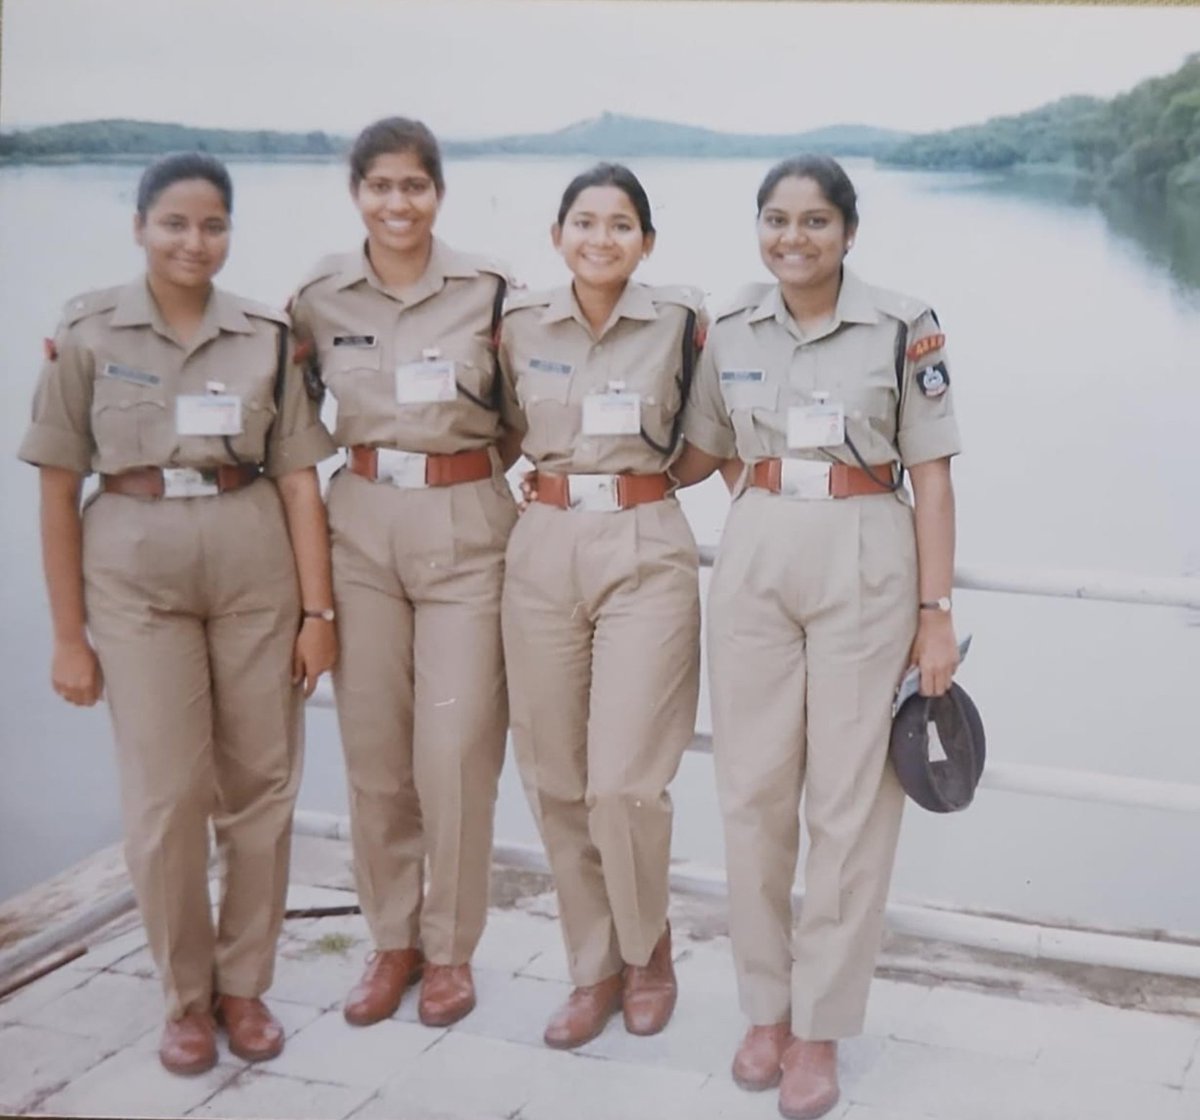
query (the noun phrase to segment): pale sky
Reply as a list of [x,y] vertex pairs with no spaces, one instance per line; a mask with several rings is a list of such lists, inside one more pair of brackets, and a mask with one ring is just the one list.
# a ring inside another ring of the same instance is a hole
[[0,127],[9,128],[72,120],[123,117],[210,126],[324,130],[348,135],[378,116],[400,114],[421,118],[446,139],[552,129],[610,110],[733,131],[790,132],[837,123],[861,123],[920,132],[1022,111],[1074,92],[1112,97],[1147,77],[1169,72],[1200,47],[1200,8],[1125,8],[657,0],[419,0],[4,0]]

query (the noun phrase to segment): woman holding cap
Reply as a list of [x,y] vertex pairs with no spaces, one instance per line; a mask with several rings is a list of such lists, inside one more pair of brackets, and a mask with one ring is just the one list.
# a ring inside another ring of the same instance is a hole
[[423,975],[418,1012],[424,1024],[443,1027],[465,1016],[476,1004],[470,962],[486,920],[494,803],[508,725],[499,614],[505,545],[518,512],[502,473],[518,453],[500,417],[493,340],[506,287],[506,271],[482,258],[453,250],[433,235],[445,188],[438,142],[422,123],[390,117],[364,128],[350,151],[350,194],[365,227],[366,243],[354,252],[324,258],[301,286],[291,305],[298,335],[310,353],[309,377],[337,398],[336,442],[347,449],[347,464],[333,477],[328,492],[334,591],[344,650],[333,679],[349,784],[355,873],[359,896],[376,948],[343,1010],[350,1024],[367,1025],[393,1015],[407,986]]
[[632,1034],[655,1034],[669,1021],[677,997],[667,913],[672,808],[667,786],[694,731],[698,686],[699,617],[696,546],[666,472],[678,453],[681,418],[696,349],[702,296],[694,289],[650,287],[632,281],[634,271],[655,245],[650,205],[640,181],[622,165],[600,164],[572,179],[562,198],[551,239],[572,274],[572,283],[547,293],[517,295],[507,303],[500,346],[506,419],[523,433],[522,450],[535,466],[531,501],[509,543],[503,610],[514,742],[521,774],[553,871],[574,991],[545,1029],[546,1045],[571,1049],[596,1036],[619,1007]]
[[[218,1061],[212,1011],[227,1031],[232,1052],[249,1061],[272,1058],[283,1048],[283,1030],[259,998],[270,984],[287,888],[292,812],[300,778],[303,700],[336,657],[336,634],[324,614],[331,606],[328,542],[315,466],[334,447],[291,361],[286,316],[213,287],[229,249],[233,186],[223,164],[200,153],[167,156],[147,168],[138,186],[134,233],[147,261],[144,278],[72,299],[47,353],[20,457],[40,468],[43,557],[54,629],[53,686],[68,702],[92,706],[106,691],[114,727],[120,771],[126,855],[149,944],[164,987],[168,1016],[159,1051],[163,1066],[178,1074],[202,1073]],[[224,864],[218,922],[214,930],[208,892],[209,820]],[[100,474],[99,492],[80,514],[81,480],[92,470]]]
[[[907,665],[919,666],[922,692],[937,695],[948,688],[959,659],[949,610],[955,533],[949,458],[960,451],[943,336],[927,304],[864,283],[842,264],[858,230],[857,194],[841,166],[827,157],[800,156],[772,167],[759,188],[757,228],[761,257],[777,283],[749,285],[718,318],[708,340],[684,426],[689,448],[676,473],[687,484],[735,457],[742,464],[710,589],[709,640],[715,760],[726,838],[732,942],[742,1008],[752,1024],[734,1059],[733,1077],[748,1090],[780,1087],[780,1111],[789,1118],[821,1117],[837,1100],[836,1040],[860,1032],[880,935],[904,796],[887,759],[892,696]],[[803,906],[793,935],[791,897],[797,859],[801,787],[810,839]],[[912,480],[913,505],[899,485],[906,467]]]

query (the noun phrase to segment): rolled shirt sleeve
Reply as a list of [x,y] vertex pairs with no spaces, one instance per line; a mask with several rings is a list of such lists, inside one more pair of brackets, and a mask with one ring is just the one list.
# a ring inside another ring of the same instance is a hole
[[43,363],[33,400],[32,419],[18,450],[18,458],[35,466],[57,467],[85,474],[91,472],[95,446],[90,423],[94,375],[94,362],[92,352],[77,339],[71,327],[64,325],[59,328],[53,341],[47,343],[47,354]]
[[903,463],[909,466],[959,454],[962,448],[953,406],[954,393],[949,362],[945,348],[945,339],[931,313],[925,312],[914,323],[909,333],[897,442]]

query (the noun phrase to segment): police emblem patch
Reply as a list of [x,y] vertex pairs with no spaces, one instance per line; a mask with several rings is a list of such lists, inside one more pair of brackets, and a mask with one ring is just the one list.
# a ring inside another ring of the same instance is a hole
[[924,396],[934,398],[938,397],[945,393],[949,386],[949,375],[944,362],[938,362],[937,364],[927,367],[919,372],[916,379],[918,387]]

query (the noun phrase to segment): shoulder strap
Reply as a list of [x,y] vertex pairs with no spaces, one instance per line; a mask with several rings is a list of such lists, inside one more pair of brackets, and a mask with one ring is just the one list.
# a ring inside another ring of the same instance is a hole
[[[275,320],[277,324],[277,358],[273,389],[273,397],[275,412],[264,439],[264,451],[266,442],[270,440],[275,425],[278,421],[282,406],[285,384],[288,334],[290,329],[287,324]],[[240,458],[234,449],[230,437],[226,434],[222,439],[226,450],[236,464],[242,464],[246,462]]]
[[682,343],[682,357],[680,374],[678,380],[680,391],[680,405],[673,418],[670,438],[666,446],[661,445],[648,434],[643,426],[640,433],[644,441],[656,451],[668,457],[674,454],[682,431],[683,415],[688,402],[694,374],[696,351],[695,343],[696,323],[696,313],[689,305],[686,309],[685,327]]
[[479,397],[460,383],[456,383],[458,392],[479,406],[493,412],[499,412],[501,401],[501,378],[498,353],[500,323],[507,289],[507,282],[504,276],[500,275],[493,300],[491,317],[492,380],[485,398]]

